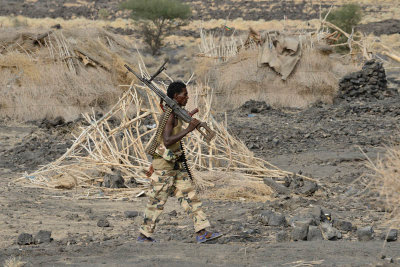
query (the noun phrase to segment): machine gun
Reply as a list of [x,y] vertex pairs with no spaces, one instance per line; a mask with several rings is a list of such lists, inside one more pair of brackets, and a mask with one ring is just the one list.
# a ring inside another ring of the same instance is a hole
[[[170,98],[162,91],[158,88],[152,84],[152,80],[164,70],[166,69],[165,66],[169,60],[166,60],[163,64],[153,76],[149,79],[144,78],[139,75],[126,64],[124,65],[128,71],[132,73],[143,83],[150,89],[157,94],[174,113],[178,118],[182,119],[185,123],[190,123],[193,119],[189,113],[189,112],[184,109],[174,100]],[[215,132],[209,128],[206,122],[201,122],[196,128],[204,137],[205,140],[208,144],[215,136]]]

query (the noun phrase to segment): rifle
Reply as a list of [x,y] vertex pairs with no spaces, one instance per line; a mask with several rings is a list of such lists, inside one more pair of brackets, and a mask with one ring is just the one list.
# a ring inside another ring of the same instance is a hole
[[[162,91],[158,88],[152,84],[152,80],[164,70],[166,69],[165,66],[168,61],[167,59],[163,64],[153,76],[149,79],[141,77],[133,70],[126,64],[124,65],[128,71],[132,73],[143,83],[150,89],[154,92],[165,102],[167,106],[171,108],[175,115],[187,123],[189,123],[193,119],[190,114],[186,110],[179,106],[177,102],[169,97]],[[206,122],[201,122],[196,128],[204,137],[205,140],[208,144],[215,136],[215,132],[209,128]]]

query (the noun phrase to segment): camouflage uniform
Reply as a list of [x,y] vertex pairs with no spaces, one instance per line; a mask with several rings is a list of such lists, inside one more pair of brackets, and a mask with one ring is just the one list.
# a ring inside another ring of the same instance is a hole
[[[178,142],[167,149],[162,145],[156,150],[156,154],[153,158],[153,164],[154,172],[151,178],[151,187],[148,192],[149,200],[144,215],[144,220],[139,232],[147,237],[151,237],[159,217],[163,210],[169,195],[176,195],[180,204],[189,215],[193,218],[195,231],[197,232],[211,226],[205,214],[202,210],[202,204],[195,191],[193,182],[189,176],[187,171],[179,160],[182,153],[181,147],[179,142]],[[179,119],[178,125],[173,130],[172,134],[174,135],[182,130],[182,123]]]

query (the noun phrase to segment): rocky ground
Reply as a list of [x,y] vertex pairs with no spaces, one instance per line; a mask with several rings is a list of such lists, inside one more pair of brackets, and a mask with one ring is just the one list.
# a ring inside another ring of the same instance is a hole
[[[284,15],[292,19],[305,19],[316,18],[319,11],[319,5],[312,2],[302,1],[281,1],[275,0],[253,1],[244,1],[240,2],[231,0],[217,1],[210,0],[196,1],[184,0],[194,9],[193,19],[234,19],[240,17],[247,20],[260,20],[258,19],[271,20],[275,19],[282,20]],[[49,17],[54,18],[61,17],[67,19],[75,18],[81,16],[96,19],[103,18],[114,19],[118,17],[129,17],[128,13],[121,12],[120,3],[125,1],[118,0],[108,1],[104,0],[100,0],[88,2],[75,0],[47,1],[42,0],[30,1],[18,1],[14,0],[10,1],[2,0],[0,3],[2,7],[0,15],[22,15],[30,17],[40,18]],[[322,8],[329,8],[331,5],[330,1],[322,4]],[[108,16],[102,18],[102,13],[98,10],[106,10]],[[370,11],[378,12],[380,9],[377,4],[375,9]],[[238,9],[239,5],[242,9]]]
[[[293,266],[296,262],[325,266],[364,266],[369,264],[400,263],[400,245],[398,241],[388,242],[383,249],[383,240],[390,227],[385,224],[385,205],[371,192],[362,192],[363,187],[356,181],[361,175],[371,173],[365,166],[367,156],[374,161],[388,143],[400,141],[397,125],[400,119],[400,98],[396,96],[379,100],[339,100],[333,105],[317,105],[305,110],[272,109],[264,102],[250,101],[238,109],[228,113],[230,130],[245,142],[255,154],[286,170],[312,177],[318,181],[318,187],[306,192],[302,190],[306,183],[295,176],[288,177],[286,183],[292,182],[285,192],[277,192],[271,201],[265,203],[228,201],[204,200],[205,211],[209,214],[214,229],[222,232],[226,235],[212,244],[199,246],[194,243],[192,223],[173,198],[168,202],[155,236],[159,243],[151,244],[137,244],[135,240],[146,198],[126,199],[115,201],[101,199],[93,200],[79,200],[75,198],[77,192],[52,190],[24,187],[10,183],[19,173],[36,169],[38,165],[47,163],[61,155],[69,146],[70,132],[74,124],[58,120],[34,122],[11,126],[4,123],[0,128],[0,163],[1,169],[0,220],[3,225],[0,235],[1,245],[0,263],[10,257],[19,257],[30,266],[45,265],[93,265],[165,265],[184,266],[190,263],[199,266],[242,265]],[[387,238],[394,241],[396,237],[396,228]]]
[[[292,20],[303,20],[318,19],[319,15],[320,9],[325,10],[329,9],[331,5],[339,5],[341,1],[321,1],[317,2],[313,1],[285,1],[273,0],[241,1],[229,0],[219,1],[209,0],[195,1],[183,0],[192,7],[193,12],[191,20],[227,19],[232,20],[239,18],[252,21],[265,20],[281,20],[285,17]],[[120,9],[120,3],[125,1],[119,0],[108,1],[106,0],[87,1],[71,0],[34,0],[30,1],[10,0],[0,0],[0,16],[17,16],[19,15],[34,18],[60,18],[69,19],[83,17],[93,19],[103,19],[112,20],[118,18],[129,18],[130,13]],[[400,25],[398,19],[386,19],[386,20],[359,25],[359,29],[367,34],[373,33],[378,36],[382,34],[392,34],[400,32]],[[363,10],[366,15],[373,16],[378,14],[383,16],[392,12],[393,5],[385,2],[377,2],[368,4],[363,3]],[[191,36],[197,37],[199,35],[198,31],[178,31],[176,35]],[[134,34],[134,31],[127,29],[113,29],[121,34]]]

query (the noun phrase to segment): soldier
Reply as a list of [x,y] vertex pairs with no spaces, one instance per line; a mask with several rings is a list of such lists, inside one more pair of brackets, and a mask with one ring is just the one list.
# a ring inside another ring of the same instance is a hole
[[[186,135],[196,129],[200,122],[196,119],[193,119],[186,128],[182,127],[182,121],[175,116],[173,111],[167,119],[159,144],[153,156],[152,166],[149,175],[154,171],[154,173],[151,177],[151,187],[148,193],[149,199],[144,215],[144,220],[140,229],[139,242],[155,242],[155,240],[151,237],[168,197],[173,194],[177,197],[179,202],[186,212],[193,218],[195,231],[197,233],[196,240],[200,243],[215,239],[223,235],[222,234],[209,232],[205,229],[211,225],[202,209],[202,204],[196,193],[189,171],[185,165],[186,161],[181,141]],[[185,83],[179,82],[174,82],[169,85],[167,92],[168,97],[175,100],[182,107],[186,105],[189,98]],[[192,116],[199,111],[196,109],[189,114]]]

